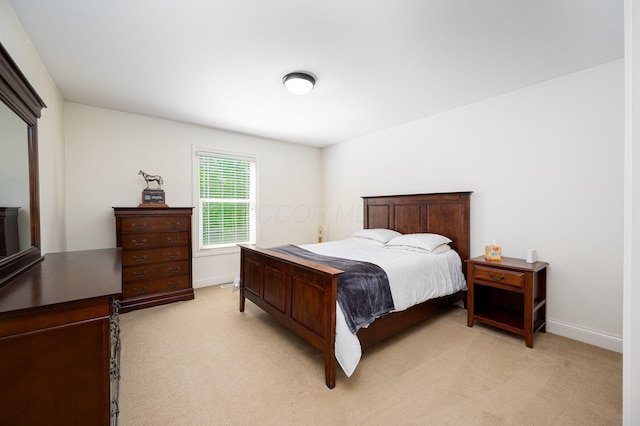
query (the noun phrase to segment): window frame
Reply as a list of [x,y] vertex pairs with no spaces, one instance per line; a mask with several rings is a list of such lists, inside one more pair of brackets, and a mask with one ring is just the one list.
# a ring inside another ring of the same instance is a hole
[[212,148],[192,146],[192,151],[193,187],[194,215],[193,224],[196,235],[193,239],[193,257],[226,254],[239,253],[238,243],[231,243],[214,247],[203,247],[202,243],[203,221],[200,196],[200,157],[206,156],[217,158],[226,158],[236,160],[241,160],[253,162],[254,166],[254,174],[253,205],[251,209],[250,224],[250,240],[249,244],[256,244],[258,232],[258,219],[257,215],[258,205],[258,172],[259,162],[257,156],[244,153],[226,151]]

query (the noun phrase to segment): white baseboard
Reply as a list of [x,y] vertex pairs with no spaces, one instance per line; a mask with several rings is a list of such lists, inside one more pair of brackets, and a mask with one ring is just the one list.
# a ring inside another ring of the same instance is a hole
[[546,330],[548,332],[596,346],[609,350],[621,353],[623,352],[623,338],[588,329],[559,321],[547,319]]
[[205,279],[197,280],[193,280],[193,288],[198,288],[216,285],[226,284],[229,283],[233,283],[236,275],[231,275],[229,276],[209,277]]

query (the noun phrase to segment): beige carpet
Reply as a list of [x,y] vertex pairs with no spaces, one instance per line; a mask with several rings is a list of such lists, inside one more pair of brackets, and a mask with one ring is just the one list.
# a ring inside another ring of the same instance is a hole
[[238,295],[227,288],[210,287],[195,290],[197,299],[121,314],[122,344],[119,421],[121,425],[332,425],[412,424],[417,425],[619,425],[622,417],[622,355],[547,333],[535,335],[534,349],[527,349],[521,337],[480,325],[466,327],[466,310],[453,308],[442,315],[370,349],[364,356],[354,375],[348,379],[339,369],[335,390],[326,389],[321,354],[289,332],[248,301],[245,313],[238,313]]

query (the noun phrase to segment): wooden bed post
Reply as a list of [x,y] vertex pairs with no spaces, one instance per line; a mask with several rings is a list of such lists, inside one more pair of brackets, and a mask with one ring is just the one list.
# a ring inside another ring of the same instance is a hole
[[337,362],[335,356],[336,322],[336,309],[337,287],[338,275],[330,276],[331,282],[328,291],[325,291],[324,298],[324,302],[328,315],[328,319],[324,324],[324,349],[323,347],[326,387],[332,389],[335,387]]

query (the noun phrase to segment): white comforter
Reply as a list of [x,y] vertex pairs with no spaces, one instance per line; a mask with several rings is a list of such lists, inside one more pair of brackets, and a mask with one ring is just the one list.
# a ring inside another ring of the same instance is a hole
[[[412,251],[384,248],[382,244],[360,238],[349,238],[344,240],[316,244],[304,245],[300,247],[318,254],[369,262],[380,266],[387,274],[396,311],[402,311],[414,305],[430,299],[447,295],[466,289],[466,283],[461,268],[461,259],[453,249],[440,254],[429,254]],[[360,360],[362,352],[359,340],[348,328],[341,309],[337,305],[336,314],[336,338],[335,347],[336,359],[347,376],[351,376]]]

